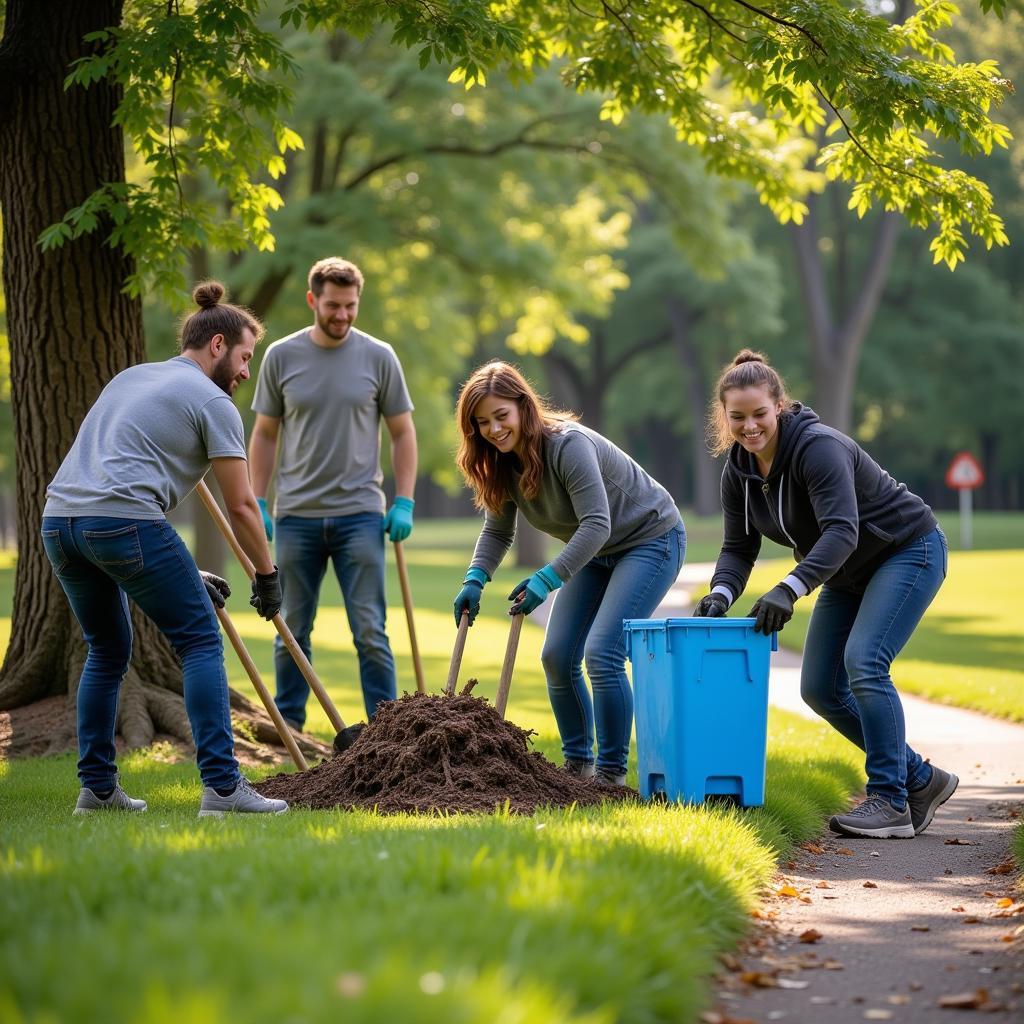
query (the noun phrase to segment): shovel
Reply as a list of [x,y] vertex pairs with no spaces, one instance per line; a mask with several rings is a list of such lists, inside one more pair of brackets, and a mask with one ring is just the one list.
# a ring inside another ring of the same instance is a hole
[[[494,707],[504,719],[519,639],[525,615],[517,614],[512,619]],[[445,694],[449,696],[454,695],[469,627],[469,613],[465,610],[462,615],[450,665]]]
[[[335,753],[341,753],[350,748],[365,727],[363,723],[346,726],[338,711],[280,613],[276,613],[272,621],[298,668],[318,700],[336,732],[333,742]],[[250,580],[254,580],[255,572],[252,563],[238,542],[227,519],[204,481],[200,481],[196,489],[197,493],[216,523]]]
[[217,616],[239,659],[246,671],[277,731],[297,767],[301,771],[307,770],[308,765],[291,732],[280,713],[264,683],[255,664],[234,625],[224,608],[215,606]]
[[420,694],[426,692],[422,666],[414,624],[412,596],[402,542],[397,540],[394,544],[395,556],[409,632],[410,644],[414,667],[417,689]]

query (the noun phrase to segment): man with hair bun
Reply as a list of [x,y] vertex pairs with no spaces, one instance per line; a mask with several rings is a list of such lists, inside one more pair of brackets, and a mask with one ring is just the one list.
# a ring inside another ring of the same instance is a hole
[[903,707],[890,675],[890,665],[909,639],[945,578],[948,558],[946,540],[928,504],[888,475],[853,439],[822,423],[811,409],[787,398],[784,382],[762,354],[744,348],[721,375],[710,411],[709,434],[715,454],[728,453],[721,488],[725,537],[708,593],[697,605],[695,616],[722,616],[744,591],[764,536],[793,550],[798,565],[778,584],[757,599],[749,613],[761,633],[781,630],[792,616],[796,601],[817,587],[822,588],[808,625],[801,674],[801,694],[805,702],[844,736],[866,752],[867,799],[847,813],[831,817],[829,825],[839,835],[875,838],[911,838],[927,829],[937,808],[955,792],[958,776],[930,764],[906,744]]
[[74,444],[47,489],[41,529],[44,548],[89,646],[77,694],[80,793],[74,815],[105,811],[145,812],[147,802],[129,796],[119,784],[114,745],[119,690],[132,656],[132,627],[127,598],[131,598],[165,635],[182,663],[184,697],[203,785],[199,817],[221,816],[227,812],[280,814],[288,810],[286,801],[263,798],[240,773],[234,753],[222,640],[214,606],[222,607],[230,592],[226,580],[200,571],[166,517],[196,486],[212,466],[236,536],[257,569],[250,602],[264,619],[272,619],[281,603],[277,571],[264,538],[260,511],[249,483],[242,420],[230,396],[249,375],[249,363],[263,332],[262,324],[246,309],[221,302],[225,289],[210,280],[195,287],[192,297],[199,308],[182,321],[179,355],[165,361],[128,367],[109,382],[83,421]]
[[[417,449],[411,402],[399,361],[391,346],[355,328],[364,280],[358,266],[342,258],[330,257],[319,261],[310,269],[306,302],[313,315],[313,324],[270,345],[261,364],[252,408],[257,414],[249,449],[253,486],[261,507],[267,540],[275,539],[282,577],[284,618],[306,656],[312,658],[311,638],[322,581],[330,561],[339,583],[358,658],[366,714],[372,719],[379,703],[396,697],[395,663],[386,631],[384,536],[397,543],[412,533]],[[276,703],[283,717],[298,728],[305,724],[309,687],[280,638],[275,641]],[[396,497],[386,514],[380,454],[380,419],[384,419],[390,438]],[[265,499],[276,468],[276,497],[273,519]]]

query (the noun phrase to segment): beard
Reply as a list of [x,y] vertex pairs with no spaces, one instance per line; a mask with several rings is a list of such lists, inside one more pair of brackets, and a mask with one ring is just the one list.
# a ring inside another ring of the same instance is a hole
[[328,337],[340,341],[345,339],[351,327],[350,322],[340,326],[331,322],[331,320],[323,317],[317,312],[315,317],[317,325]]
[[210,379],[229,396],[232,396],[236,385],[236,375],[232,373],[230,362],[230,352],[226,352],[213,366]]

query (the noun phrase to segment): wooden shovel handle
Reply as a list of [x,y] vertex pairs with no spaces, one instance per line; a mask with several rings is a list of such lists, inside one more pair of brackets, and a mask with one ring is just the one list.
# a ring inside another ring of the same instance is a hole
[[463,610],[454,647],[444,694],[449,696],[454,695],[460,669],[469,626],[469,611]]
[[[301,673],[313,691],[336,732],[342,732],[346,726],[338,711],[280,613],[274,616],[272,621],[286,647],[296,663]],[[199,481],[196,491],[251,581],[256,577],[253,564],[242,548],[234,534],[229,522],[204,481]]]
[[215,609],[221,625],[272,721],[281,739],[299,770],[306,771],[308,766],[289,728],[285,722],[264,683],[255,664],[225,609],[219,607]]
[[425,693],[426,690],[421,659],[415,629],[413,605],[408,573],[402,542],[394,542],[394,547],[396,562],[408,627],[411,651],[414,667],[417,689],[418,693]]
[[507,645],[499,682],[495,705],[497,711],[504,719],[518,645],[525,615],[516,613],[512,618]]

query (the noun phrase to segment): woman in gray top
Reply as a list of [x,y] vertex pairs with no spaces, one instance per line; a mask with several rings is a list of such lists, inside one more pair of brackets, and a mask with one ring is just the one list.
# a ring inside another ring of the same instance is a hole
[[[457,463],[486,518],[468,572],[454,604],[456,622],[467,612],[471,624],[479,610],[481,593],[512,544],[518,516],[565,544],[558,556],[512,590],[510,615],[532,613],[554,590],[563,590],[550,615],[542,656],[551,703],[562,740],[567,769],[577,775],[619,785],[625,782],[633,713],[632,693],[626,674],[622,619],[650,617],[679,573],[685,555],[685,530],[670,494],[627,455],[602,436],[578,423],[573,415],[548,407],[514,366],[496,360],[477,369],[461,389],[456,416],[462,433]],[[584,660],[593,691],[592,701],[581,672]],[[594,758],[595,725],[597,741],[596,766]]]

